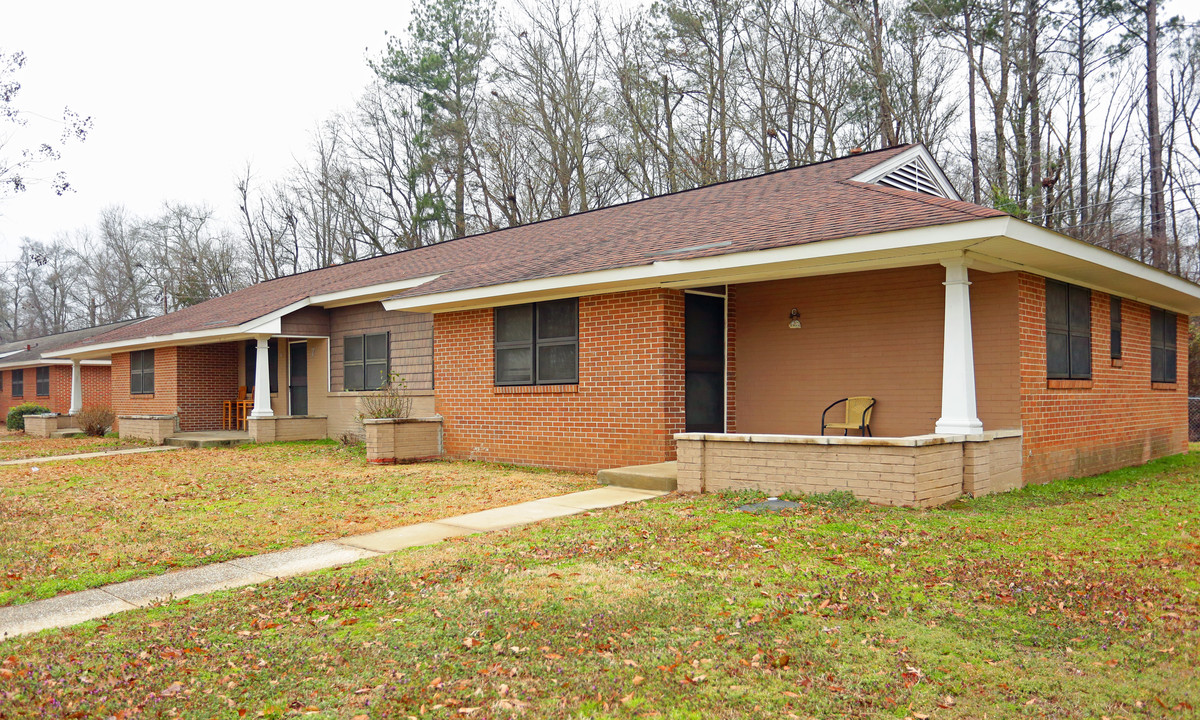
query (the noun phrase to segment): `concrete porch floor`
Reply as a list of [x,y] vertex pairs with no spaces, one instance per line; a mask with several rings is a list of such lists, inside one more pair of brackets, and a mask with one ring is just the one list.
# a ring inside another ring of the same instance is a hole
[[212,431],[197,431],[176,433],[164,439],[164,444],[170,446],[190,448],[225,447],[243,444],[251,442],[248,432],[235,430],[216,430]]

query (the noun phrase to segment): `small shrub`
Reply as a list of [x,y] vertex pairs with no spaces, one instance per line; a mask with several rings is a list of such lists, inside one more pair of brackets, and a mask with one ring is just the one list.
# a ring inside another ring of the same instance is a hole
[[86,435],[94,437],[104,437],[115,421],[116,417],[111,407],[105,406],[89,406],[83,408],[76,417],[77,422]]
[[349,448],[364,444],[364,441],[360,435],[353,431],[345,431],[336,438],[337,442],[343,447]]
[[360,400],[360,411],[356,419],[360,422],[364,419],[387,418],[406,418],[411,415],[412,397],[408,395],[406,381],[395,373],[390,373],[387,384],[379,390],[362,396]]
[[6,426],[8,430],[19,430],[23,431],[25,427],[24,415],[33,414],[43,414],[51,412],[49,408],[31,402],[27,402],[14,407],[9,410],[6,420]]

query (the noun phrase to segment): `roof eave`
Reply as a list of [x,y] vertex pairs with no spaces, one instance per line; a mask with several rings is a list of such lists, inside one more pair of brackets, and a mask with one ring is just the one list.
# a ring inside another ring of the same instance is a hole
[[392,297],[382,302],[386,310],[434,313],[484,308],[542,300],[661,287],[696,287],[932,264],[951,257],[966,255],[977,269],[986,271],[1023,270],[1151,304],[1187,315],[1200,315],[1200,286],[1112,252],[1005,215],[906,230],[829,240],[779,248],[657,262],[621,268],[420,295]]

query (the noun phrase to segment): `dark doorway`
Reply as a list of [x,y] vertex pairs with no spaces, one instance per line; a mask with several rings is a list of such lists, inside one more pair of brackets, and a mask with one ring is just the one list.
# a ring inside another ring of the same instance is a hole
[[289,343],[289,414],[294,415],[308,415],[307,366],[307,341]]
[[724,432],[725,397],[725,298],[688,293],[685,297],[685,424],[687,432]]

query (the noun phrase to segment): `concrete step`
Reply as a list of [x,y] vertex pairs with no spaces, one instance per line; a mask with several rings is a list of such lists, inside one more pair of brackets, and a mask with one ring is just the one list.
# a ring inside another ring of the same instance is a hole
[[213,436],[205,437],[203,433],[189,433],[185,436],[172,436],[164,439],[164,445],[185,448],[198,448],[229,447],[252,442],[248,436],[232,437],[224,436],[214,433]]
[[599,471],[597,475],[598,482],[603,485],[608,485],[645,490],[670,492],[675,490],[677,486],[677,464],[673,462],[668,462],[608,469]]
[[79,428],[60,428],[50,432],[50,438],[60,438],[69,437],[73,435],[83,433],[83,430]]

